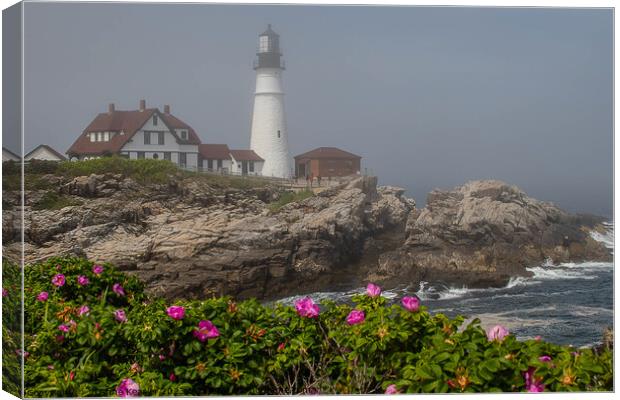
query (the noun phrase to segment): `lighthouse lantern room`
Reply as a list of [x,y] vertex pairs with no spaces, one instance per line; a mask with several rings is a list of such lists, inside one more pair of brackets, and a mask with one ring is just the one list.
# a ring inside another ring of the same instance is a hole
[[256,71],[256,86],[252,119],[250,148],[265,160],[262,172],[263,175],[276,177],[287,178],[291,175],[288,145],[288,139],[284,108],[284,93],[282,89],[281,75],[284,68],[284,64],[281,59],[282,55],[279,46],[279,35],[273,31],[270,24],[266,31],[259,35],[257,58],[253,64]]

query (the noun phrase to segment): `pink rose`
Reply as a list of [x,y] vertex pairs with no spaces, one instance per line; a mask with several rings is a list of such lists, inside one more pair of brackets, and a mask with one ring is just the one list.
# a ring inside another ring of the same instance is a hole
[[365,316],[364,311],[360,310],[352,310],[346,318],[346,321],[349,325],[353,325],[361,323],[365,320]]
[[534,375],[535,369],[534,367],[529,367],[527,371],[524,374],[525,384],[525,388],[527,392],[532,392],[536,393],[544,391],[545,386],[542,382],[542,379],[536,379]]
[[88,306],[86,305],[82,305],[78,310],[78,316],[81,316],[89,313],[90,310]]
[[47,301],[49,296],[48,292],[43,291],[37,296],[37,300],[43,302]]
[[127,378],[129,379],[123,379],[120,385],[116,388],[116,392],[118,397],[137,397],[140,393],[140,389],[138,384],[134,380]]
[[420,303],[419,299],[417,297],[405,296],[407,297],[403,297],[402,302],[403,307],[409,311],[411,312],[415,312],[419,309]]
[[313,301],[309,296],[304,298],[296,301],[295,303],[295,307],[298,314],[303,317],[314,318],[319,315],[319,307]]
[[66,333],[69,332],[69,326],[62,324],[58,326],[58,329],[61,331]]
[[212,322],[208,320],[201,320],[198,325],[198,329],[193,331],[193,335],[202,342],[205,342],[207,339],[216,338],[220,335],[218,330]]
[[385,394],[389,395],[393,394],[397,394],[400,393],[397,389],[396,385],[392,384],[386,388]]
[[89,280],[86,276],[82,275],[79,275],[77,278],[78,285],[83,286],[85,286],[89,284]]
[[500,325],[496,325],[487,332],[487,337],[489,341],[493,341],[496,340],[500,342],[504,340],[505,337],[509,335],[509,331],[505,328]]
[[92,269],[93,273],[97,274],[95,275],[99,275],[104,271],[104,267],[100,265],[94,265]]
[[167,308],[167,315],[176,320],[180,320],[184,318],[185,310],[185,308],[181,306],[172,306]]
[[125,296],[125,292],[123,287],[118,283],[115,283],[113,286],[113,290],[117,295],[121,296]]
[[123,323],[127,321],[127,319],[125,311],[121,309],[117,309],[119,310],[114,311],[114,315],[116,320],[119,322]]
[[372,283],[368,283],[366,291],[368,296],[373,298],[376,297],[380,296],[381,292],[381,288],[378,286]]
[[60,287],[64,285],[65,283],[65,276],[62,274],[56,274],[52,279],[52,284],[58,287]]

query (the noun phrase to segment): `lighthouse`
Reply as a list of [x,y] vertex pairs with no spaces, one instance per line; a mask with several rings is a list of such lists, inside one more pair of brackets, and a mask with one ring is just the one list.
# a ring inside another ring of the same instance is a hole
[[262,175],[284,178],[290,177],[291,173],[290,166],[287,131],[284,107],[284,95],[281,79],[284,67],[279,46],[279,35],[272,30],[269,24],[267,30],[259,35],[257,58],[254,62],[254,68],[256,72],[256,86],[251,127],[251,139],[250,148],[257,154],[265,160],[262,171]]

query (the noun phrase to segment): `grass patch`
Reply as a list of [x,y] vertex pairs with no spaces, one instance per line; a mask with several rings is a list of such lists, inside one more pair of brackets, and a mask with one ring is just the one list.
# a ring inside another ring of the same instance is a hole
[[[159,184],[168,183],[173,176],[196,179],[216,187],[245,189],[270,186],[271,181],[258,177],[222,175],[211,174],[181,170],[172,161],[151,159],[133,160],[116,156],[110,156],[97,159],[80,161],[46,162],[32,162],[25,165],[25,190],[33,190],[50,189],[52,186],[47,179],[42,179],[43,175],[50,174],[71,178],[79,176],[88,176],[92,174],[119,174],[134,179],[137,183],[147,184],[152,183]],[[21,166],[16,163],[4,162],[3,167],[3,190],[20,190]]]
[[33,205],[33,209],[38,210],[58,210],[68,206],[73,206],[83,204],[78,200],[64,195],[60,195],[52,191],[47,191],[40,201]]
[[287,204],[294,202],[299,202],[311,197],[314,196],[314,192],[310,190],[305,190],[298,192],[284,192],[277,201],[274,202],[268,205],[271,212],[278,212],[281,208]]
[[58,170],[58,174],[74,177],[79,176],[87,176],[93,174],[102,174],[106,173],[119,174],[129,177],[141,183],[165,183],[169,180],[170,176],[178,173],[179,169],[172,162],[165,160],[155,160],[149,159],[135,160],[131,160],[121,157],[113,156],[98,159],[79,161],[68,161],[59,163]]

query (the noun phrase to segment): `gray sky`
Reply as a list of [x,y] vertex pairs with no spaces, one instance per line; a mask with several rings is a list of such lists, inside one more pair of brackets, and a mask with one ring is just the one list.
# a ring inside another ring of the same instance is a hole
[[45,142],[63,153],[97,113],[106,111],[108,102],[115,102],[118,109],[136,109],[140,98],[145,98],[149,107],[171,104],[172,112],[195,128],[205,143],[227,143],[234,148],[248,148],[254,76],[251,66],[259,35],[269,22],[280,35],[287,70],[284,79],[290,147],[294,155],[319,146],[336,146],[363,156],[363,166],[380,177],[380,183],[403,186],[421,205],[432,187],[449,188],[473,179],[494,178],[518,185],[534,197],[554,202],[568,210],[611,215],[613,191],[612,71],[612,11],[608,9],[529,9],[383,7],[342,7],[151,4],[25,4],[25,151]]

